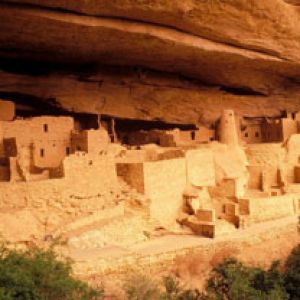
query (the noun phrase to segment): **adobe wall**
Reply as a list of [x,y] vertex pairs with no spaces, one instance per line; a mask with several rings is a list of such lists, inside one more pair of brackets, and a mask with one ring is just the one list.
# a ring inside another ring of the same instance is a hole
[[58,168],[62,162],[64,158],[68,153],[68,149],[70,149],[70,141],[66,139],[67,140],[48,140],[35,140],[32,149],[32,154],[33,166],[39,168]]
[[186,152],[187,179],[188,182],[195,186],[199,187],[203,187],[214,186],[216,182],[214,160],[213,153],[211,149],[198,149],[196,150],[190,150]]
[[289,118],[283,118],[285,119],[281,119],[282,125],[283,141],[286,141],[291,135],[296,134],[297,134],[298,130],[298,125],[297,121]]
[[238,186],[237,179],[224,179],[222,182],[218,183],[219,184],[215,187],[211,187],[209,190],[212,197],[219,197],[223,198],[224,197],[233,198],[237,198],[238,196]]
[[248,203],[249,211],[249,217],[250,223],[256,223],[279,219],[284,217],[291,216],[296,214],[295,204],[298,198],[291,194],[286,195],[273,197],[259,198],[253,198],[247,199]]
[[249,189],[262,190],[262,178],[263,166],[258,166],[250,165],[249,167],[248,165],[249,176],[248,187]]
[[88,152],[88,142],[87,131],[82,131],[84,132],[72,132],[71,135],[71,153],[75,153],[77,151],[81,151]]
[[248,181],[248,172],[247,167],[248,163],[246,155],[243,148],[239,147],[230,147],[230,146],[218,143],[212,143],[212,149],[214,154],[214,158],[216,174],[216,182],[221,183],[225,179],[232,179],[239,178],[243,179],[245,183]]
[[[5,213],[9,212],[13,213],[27,209],[31,211],[40,223],[43,226],[47,227],[47,232],[50,233],[54,230],[58,230],[70,222],[77,220],[81,217],[88,217],[95,213],[100,213],[105,209],[112,208],[116,206],[118,202],[124,201],[113,163],[109,158],[102,158],[95,161],[90,166],[90,161],[84,157],[76,159],[71,156],[66,159],[65,168],[65,174],[66,178],[58,179],[51,179],[39,181],[21,182],[4,182],[0,183],[0,213]],[[44,227],[40,229],[44,230]]]
[[195,140],[198,142],[208,142],[214,140],[215,140],[215,130],[209,129],[203,126],[200,126],[195,132]]
[[160,221],[165,226],[171,225],[175,222],[179,212],[183,204],[183,192],[187,183],[186,178],[186,163],[184,158],[180,159],[175,159],[153,162],[144,162],[144,180],[145,194],[151,199],[150,212],[150,216]]
[[19,142],[25,144],[32,141],[34,138],[34,141],[48,139],[46,140],[58,141],[63,140],[70,139],[71,131],[74,127],[74,122],[73,118],[69,117],[56,117],[45,116],[41,117],[36,117],[28,119],[18,119],[11,122],[1,122],[3,127],[3,138],[9,138],[18,137]]
[[128,184],[138,192],[143,194],[145,193],[144,174],[144,167],[142,162],[138,163],[117,163],[117,175],[121,177]]
[[274,144],[264,144],[248,145],[246,146],[245,151],[249,164],[249,165],[264,166],[271,166],[278,167],[284,163],[286,152],[284,147],[281,146],[283,145],[278,143],[278,144],[272,143]]
[[9,167],[6,165],[1,165],[1,162],[0,164],[0,182],[3,181],[9,181],[10,179],[10,174]]
[[287,181],[289,183],[294,183],[295,181],[295,166],[299,164],[300,160],[300,134],[296,134],[291,136],[286,145],[287,154],[286,157],[286,169],[285,169]]
[[110,143],[110,139],[108,134],[106,130],[102,129],[98,129],[100,130],[89,130],[87,134],[88,138],[88,153],[91,154],[95,155],[99,154],[99,152],[106,150],[109,143]]
[[258,125],[248,125],[245,130],[241,133],[241,139],[247,143],[250,144],[260,143],[263,142],[262,131],[261,125],[257,124]]
[[8,101],[0,100],[0,121],[12,121],[15,117],[15,106],[14,102]]
[[268,122],[269,121],[265,121],[262,125],[262,130],[263,138],[264,142],[272,143],[281,142],[283,141],[283,133],[282,120],[278,120],[280,119],[277,120]]
[[198,143],[204,143],[209,142],[215,139],[215,131],[202,126],[195,130],[181,130],[177,129],[170,131],[167,132],[167,134],[173,137],[173,143],[169,144],[169,146],[173,146],[174,145],[178,146],[183,145],[188,145]]
[[64,176],[65,180],[69,182],[70,186],[75,185],[79,185],[82,193],[100,192],[101,194],[101,189],[109,188],[118,185],[118,182],[115,162],[113,157],[109,155],[100,155],[96,156],[83,153],[76,153],[65,158],[63,162],[63,168]]
[[[27,119],[16,120],[12,122],[1,122],[0,127],[2,127],[3,138],[8,139],[17,138],[18,151],[20,152],[20,148],[26,147],[31,148],[32,153],[31,154],[30,163],[36,167],[41,168],[54,168],[58,167],[62,160],[66,155],[70,146],[71,131],[75,125],[72,117],[45,117],[38,117]],[[34,144],[34,149],[30,146]]]

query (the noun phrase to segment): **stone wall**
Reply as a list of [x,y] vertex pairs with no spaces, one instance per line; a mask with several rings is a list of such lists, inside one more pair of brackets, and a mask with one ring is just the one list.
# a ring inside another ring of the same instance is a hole
[[153,162],[144,162],[144,178],[145,194],[151,199],[150,212],[151,216],[165,225],[169,225],[175,222],[179,212],[183,204],[183,192],[187,183],[186,178],[186,166],[185,159],[173,159],[169,160]]
[[246,149],[245,150],[249,164],[251,165],[255,165],[266,166],[268,165],[276,167],[280,166],[284,161],[286,152],[284,147],[282,147],[282,144],[276,143],[273,143],[269,144],[263,144],[247,145]]
[[263,168],[262,166],[258,166],[250,165],[252,166],[248,166],[249,175],[248,188],[251,189],[262,190],[262,176]]
[[107,131],[103,129],[98,129],[100,130],[86,130],[79,132],[74,133],[72,134],[71,143],[71,152],[73,153],[77,151],[84,151],[90,154],[98,155],[100,152],[106,150],[108,145],[110,141]]
[[79,184],[79,190],[84,193],[101,192],[101,189],[105,189],[108,187],[113,187],[118,184],[115,162],[113,157],[109,155],[101,155],[95,156],[80,152],[69,156],[64,159],[63,164],[63,168],[65,180],[71,184],[76,186],[72,187],[76,190]]
[[285,119],[281,119],[282,127],[283,137],[283,141],[286,141],[291,135],[296,134],[297,134],[298,130],[298,123],[297,121],[290,118],[283,118]]
[[[58,167],[62,160],[66,155],[70,146],[71,131],[73,130],[74,126],[73,118],[69,117],[37,117],[29,119],[21,119],[10,122],[1,122],[0,127],[2,127],[2,138],[7,139],[16,138],[18,149],[25,147],[29,148],[33,145],[35,146],[31,148],[31,159],[34,166],[40,168],[54,168]],[[3,148],[3,144],[0,148]],[[2,156],[4,154],[2,150]],[[1,140],[0,144],[2,144]]]
[[241,133],[241,139],[247,143],[249,144],[254,143],[260,143],[263,141],[262,134],[262,129],[260,124],[256,124],[258,125],[248,125],[245,130]]
[[141,163],[118,163],[117,166],[117,174],[122,178],[133,188],[140,193],[144,194],[145,193],[144,174],[144,170],[143,163],[139,162]]
[[188,182],[195,186],[201,187],[214,186],[216,182],[215,175],[215,170],[213,152],[209,149],[200,149],[198,150],[190,150],[186,152],[187,176]]
[[[185,257],[187,265],[188,261],[192,262],[191,271],[195,271],[194,266],[204,265],[202,269],[206,269],[206,276],[210,271],[209,261],[212,262],[217,252],[221,256],[225,249],[231,253],[225,253],[226,256],[238,256],[239,259],[252,263],[251,259],[255,258],[255,263],[261,262],[264,266],[271,264],[276,259],[284,258],[280,256],[282,249],[288,247],[287,253],[290,253],[291,249],[299,244],[299,235],[297,229],[297,221],[295,217],[293,219],[281,220],[263,227],[256,228],[254,232],[250,229],[244,230],[243,236],[238,233],[227,237],[227,239],[199,239],[188,244],[179,245],[179,242],[175,243],[177,247],[169,247],[164,251],[160,251],[156,247],[154,253],[136,253],[124,255],[112,255],[109,257],[100,257],[95,261],[88,260],[84,261],[82,260],[75,263],[74,268],[75,273],[85,277],[99,275],[112,275],[128,273],[128,269],[132,271],[132,266],[143,271],[151,269],[155,272],[167,270],[167,274],[171,273],[174,268],[178,268],[179,258]],[[270,251],[266,256],[266,244],[271,246]],[[253,257],[253,253],[260,253],[261,255]],[[197,282],[199,279],[199,273],[198,275]]]
[[112,159],[106,156],[91,160],[87,155],[81,156],[72,155],[64,161],[64,172],[65,178],[25,182],[4,182],[0,183],[0,213],[14,212],[26,209],[30,209],[41,224],[48,226],[50,231],[56,229],[61,225],[76,220],[81,217],[88,216],[95,213],[100,212],[104,209],[115,206],[117,202],[122,200],[122,197],[115,196],[120,194],[120,186],[116,175],[114,163]]
[[[274,220],[289,216],[292,216],[296,214],[295,204],[298,200],[294,195],[288,194],[283,196],[260,198],[255,198],[247,199],[248,205],[249,215],[249,219],[250,223],[257,223],[266,221],[270,220]],[[245,206],[245,201],[244,204]]]
[[17,137],[21,142],[28,143],[28,141],[48,139],[49,140],[61,140],[70,139],[70,134],[74,127],[74,123],[73,118],[69,117],[52,117],[45,116],[41,117],[37,117],[26,119],[18,119],[12,122],[2,122],[3,130],[4,134],[4,138],[8,138]]
[[283,140],[283,135],[282,124],[281,120],[277,119],[278,120],[266,121],[264,122],[262,128],[263,140],[266,142],[271,143],[282,142]]
[[287,164],[285,172],[286,172],[286,176],[288,184],[289,183],[294,183],[295,181],[295,173],[294,175],[295,166],[299,164],[300,154],[300,135],[298,134],[296,135],[292,135],[290,139],[287,142],[286,146],[287,150],[286,163]]
[[137,163],[117,163],[117,174],[124,179],[130,186],[150,199],[150,213],[151,217],[157,220],[162,224],[166,226],[174,224],[181,208],[183,204],[183,193],[187,183],[186,164],[185,158],[177,158],[173,159],[156,161],[149,161]]

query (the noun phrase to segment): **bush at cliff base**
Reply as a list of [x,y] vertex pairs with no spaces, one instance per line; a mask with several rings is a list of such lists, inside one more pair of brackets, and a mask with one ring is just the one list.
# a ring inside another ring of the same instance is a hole
[[208,299],[225,300],[225,299],[240,300],[257,300],[261,299],[268,300],[282,300],[289,299],[284,286],[284,278],[279,269],[279,262],[274,262],[269,270],[265,271],[263,269],[245,266],[240,262],[234,259],[227,259],[214,269],[207,286]]
[[66,260],[60,261],[52,248],[47,250],[36,249],[24,251],[11,250],[4,246],[1,246],[0,251],[0,300],[10,300],[14,299],[25,300],[83,300],[100,299],[102,296],[102,292],[91,288],[86,284],[72,277],[71,273],[72,271],[70,262]]
[[300,298],[300,245],[297,246],[292,252],[287,260],[286,264],[285,277],[285,284],[287,292],[290,294],[290,299],[293,300],[299,300]]

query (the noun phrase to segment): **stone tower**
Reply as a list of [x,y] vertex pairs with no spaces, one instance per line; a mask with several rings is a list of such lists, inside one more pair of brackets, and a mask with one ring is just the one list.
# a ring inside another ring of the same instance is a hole
[[235,146],[239,145],[239,138],[238,129],[237,127],[235,115],[233,110],[223,110],[221,118],[219,128],[219,134],[220,142],[228,145]]

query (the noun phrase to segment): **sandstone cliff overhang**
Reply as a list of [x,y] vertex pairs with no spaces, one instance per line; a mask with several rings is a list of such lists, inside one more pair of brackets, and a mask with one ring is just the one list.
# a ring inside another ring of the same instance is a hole
[[[39,76],[37,84],[32,74],[17,74],[12,80],[11,69],[8,74],[6,69],[0,73],[1,79],[0,97],[10,97],[14,95],[18,85],[18,93],[35,96],[45,101],[52,99],[67,110],[95,112],[101,112],[122,117],[154,120],[158,119],[173,122],[196,123],[204,108],[212,111],[206,119],[215,118],[221,109],[232,105],[238,112],[251,111],[248,105],[258,108],[260,115],[278,114],[281,109],[297,110],[299,106],[300,56],[300,31],[299,6],[284,0],[251,1],[244,0],[188,1],[170,0],[166,1],[156,0],[149,1],[119,0],[109,1],[7,0],[0,3],[1,22],[0,31],[0,62],[14,61],[20,59],[27,61],[36,61],[40,64],[57,64],[75,67],[87,66],[102,73],[91,77],[89,73],[80,74],[72,72],[67,74]],[[103,65],[127,68],[138,67],[134,81],[125,74],[122,78],[117,70],[108,74],[102,75]],[[271,107],[273,100],[278,100],[278,108]],[[210,99],[209,103],[214,105],[214,110],[202,99]],[[148,69],[155,71],[155,75],[148,77]],[[196,80],[198,82],[191,82],[185,78]],[[102,108],[103,100],[107,104]],[[240,98],[240,105],[235,105]],[[171,107],[176,104],[177,110]],[[91,101],[88,105],[83,102]],[[118,95],[114,94],[117,89]]]

